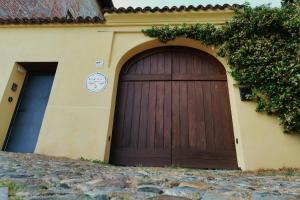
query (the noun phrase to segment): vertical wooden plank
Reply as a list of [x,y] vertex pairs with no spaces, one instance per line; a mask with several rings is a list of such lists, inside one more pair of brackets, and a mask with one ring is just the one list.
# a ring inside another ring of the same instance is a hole
[[[135,64],[136,68],[134,75],[135,74],[142,74],[142,73],[144,69],[144,60],[141,60],[139,61]],[[132,72],[131,74],[133,74]]]
[[182,74],[186,74],[187,72],[187,57],[186,55],[188,54],[182,53],[178,53],[177,51],[177,55],[179,58],[179,73]]
[[156,92],[156,81],[150,81],[149,96],[149,108],[148,119],[147,134],[143,142],[144,142],[146,147],[149,149],[154,150],[155,144],[155,138],[156,122],[156,101],[157,97]]
[[163,68],[165,68],[164,63],[165,58],[165,54],[161,53],[160,52],[157,56],[158,61],[157,64],[157,74],[163,74],[165,73],[165,69]]
[[126,114],[124,121],[124,128],[123,133],[121,137],[121,141],[122,147],[128,147],[130,146],[131,130],[132,125],[133,107],[134,97],[135,87],[135,83],[133,82],[128,82],[128,86],[127,88],[128,92],[127,96],[125,112]]
[[211,85],[212,101],[212,105],[214,116],[213,114],[214,128],[214,132],[215,146],[215,150],[219,152],[224,150],[224,141],[224,131],[226,131],[224,128],[224,120],[222,117],[224,111],[224,107],[219,104],[219,99],[222,98],[220,93],[219,92],[220,89],[219,88],[220,86],[218,81],[211,81]]
[[148,128],[149,110],[149,94],[150,90],[149,85],[150,85],[149,81],[145,81],[142,83],[142,87],[141,104],[141,109],[139,135],[138,148],[140,151],[145,149],[146,147],[147,134]]
[[194,54],[186,54],[186,73],[189,74],[193,74],[194,72],[194,61],[193,63]]
[[157,84],[156,91],[157,89],[156,105],[155,128],[155,149],[162,149],[164,145],[164,132],[163,134],[164,128],[164,87],[164,82],[162,81],[157,81],[156,84]]
[[144,61],[143,64],[143,69],[142,74],[150,74],[151,68],[151,62],[150,57],[146,57],[142,60]]
[[177,106],[179,106],[180,124],[180,135],[181,145],[179,145],[183,148],[184,146],[185,148],[189,147],[189,130],[188,123],[189,119],[188,112],[188,94],[187,85],[187,81],[180,81],[179,85],[180,89],[179,93],[180,95],[180,101],[179,99],[180,104]]
[[167,74],[171,74],[172,72],[172,52],[167,52],[163,55],[165,55],[164,58],[164,73]]
[[172,74],[179,74],[180,72],[180,58],[177,53],[178,52],[172,52]]
[[188,104],[189,126],[189,139],[190,147],[196,149],[203,151],[207,150],[206,149],[206,139],[205,122],[205,118],[204,120],[205,113],[204,109],[202,85],[201,82],[197,81],[189,81],[188,86],[189,93],[188,100]]
[[201,73],[204,75],[216,74],[213,72],[215,71],[214,68],[215,68],[212,64],[211,66],[208,60],[208,57],[204,57],[206,56],[202,54],[200,55],[201,65]]
[[197,68],[200,68],[198,66],[197,57],[198,59],[197,55],[193,54],[192,61],[192,67],[193,65],[192,69],[192,73],[196,73],[197,72]]
[[170,151],[172,140],[171,142],[172,126],[172,82],[170,81],[165,81],[164,84],[164,117],[163,115],[164,121],[164,127],[163,131],[164,137],[164,148],[169,149]]
[[215,122],[214,119],[214,115],[217,113],[214,113],[212,96],[211,85],[210,81],[206,81],[202,83],[203,89],[204,98],[204,102],[205,122],[205,130],[206,134],[207,152],[215,152],[215,133],[214,126]]
[[142,86],[142,82],[138,82],[138,81],[134,83],[134,90],[135,90],[134,94],[133,103],[132,113],[131,130],[130,147],[134,149],[136,149],[138,148],[139,136],[140,132],[141,134],[139,127],[140,122],[141,106],[141,96],[142,90],[141,92]]
[[180,109],[179,111],[180,105],[180,93],[179,91],[180,87],[179,87],[180,85],[178,81],[173,81],[172,84],[172,146],[173,148],[177,148],[181,146],[180,135]]
[[189,81],[188,83],[187,81],[188,89],[188,100],[187,104],[188,108],[188,126],[189,134],[188,132],[189,143],[191,148],[197,148],[198,138],[197,136],[199,135],[197,128],[197,124],[200,122],[197,122],[197,116],[199,115],[198,111],[200,110],[198,109],[197,108],[196,98],[195,94],[196,92],[195,85],[195,81]]
[[[163,107],[164,113],[164,117],[163,115],[164,121],[164,130],[163,128],[164,141],[163,145],[165,149],[168,149],[170,157],[172,157],[171,156],[172,135],[172,82],[170,81],[164,81],[164,109]],[[167,74],[171,74],[172,72],[172,52],[168,52],[164,53],[164,73]],[[170,162],[171,160],[171,158],[170,158]]]
[[196,55],[196,60],[194,61],[196,61],[195,65],[196,63],[195,73],[199,74],[203,74],[201,75],[205,74],[205,64],[202,57],[201,56],[201,55],[196,54],[197,56]]
[[158,74],[158,61],[157,54],[153,54],[152,56],[151,54],[150,61],[151,64],[149,65],[151,66],[150,73],[153,74]]

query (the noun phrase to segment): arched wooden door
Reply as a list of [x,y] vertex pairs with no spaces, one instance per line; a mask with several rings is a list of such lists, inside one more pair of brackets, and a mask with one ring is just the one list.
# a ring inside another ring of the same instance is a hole
[[164,47],[150,50],[136,56],[126,63],[120,74],[116,107],[110,160],[111,164],[124,165],[165,166],[173,164],[185,167],[212,168],[237,168],[237,164],[230,107],[225,68],[217,60],[210,55],[195,49],[183,47]]

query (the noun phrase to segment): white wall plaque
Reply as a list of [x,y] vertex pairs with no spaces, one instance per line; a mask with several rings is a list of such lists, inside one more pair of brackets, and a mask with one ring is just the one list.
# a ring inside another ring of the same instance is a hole
[[96,63],[96,67],[103,67],[104,65],[104,60],[97,60]]
[[107,78],[104,74],[97,72],[92,74],[87,78],[86,83],[86,87],[90,92],[94,92],[94,93],[102,91],[107,85]]

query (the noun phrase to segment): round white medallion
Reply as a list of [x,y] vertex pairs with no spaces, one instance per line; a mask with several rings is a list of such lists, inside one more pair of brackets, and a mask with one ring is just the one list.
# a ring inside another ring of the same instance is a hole
[[91,92],[99,92],[105,88],[107,84],[107,79],[105,75],[101,73],[97,72],[92,74],[87,78],[86,83],[86,88]]

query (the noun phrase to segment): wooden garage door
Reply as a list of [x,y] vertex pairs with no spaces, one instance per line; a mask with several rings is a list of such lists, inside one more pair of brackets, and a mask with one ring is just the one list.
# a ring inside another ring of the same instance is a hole
[[122,69],[120,76],[116,106],[110,162],[114,164],[123,165],[164,166],[173,164],[185,167],[214,168],[237,168],[235,148],[226,77],[226,72],[223,67],[218,61],[208,54],[194,49],[182,47],[164,47],[150,50],[139,55],[130,60]]

